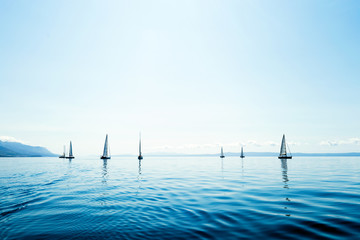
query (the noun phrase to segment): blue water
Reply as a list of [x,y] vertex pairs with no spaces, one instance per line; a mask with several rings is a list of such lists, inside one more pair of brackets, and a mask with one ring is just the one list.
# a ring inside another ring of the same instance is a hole
[[182,239],[352,239],[359,238],[360,230],[360,158],[299,158],[282,161],[276,158],[245,158],[227,157],[223,160],[214,157],[202,158],[198,157],[190,158],[144,158],[141,163],[135,158],[119,158],[104,161],[96,158],[77,158],[71,161],[57,158],[0,158],[0,239]]

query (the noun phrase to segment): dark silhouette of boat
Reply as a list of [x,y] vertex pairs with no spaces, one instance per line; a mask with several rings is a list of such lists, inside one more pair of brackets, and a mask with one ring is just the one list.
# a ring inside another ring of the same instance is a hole
[[241,147],[241,151],[240,158],[245,158],[243,151],[243,147]]
[[221,153],[220,158],[225,158],[223,151],[223,147],[221,147]]
[[60,158],[66,158],[65,153],[65,147],[64,145],[64,150],[63,154],[58,157]]
[[111,159],[109,146],[108,143],[108,134],[106,134],[106,137],[104,147],[103,156],[102,154],[101,159]]
[[72,149],[72,142],[70,141],[69,156],[64,157],[67,159],[73,159],[76,157],[73,156]]
[[287,146],[285,139],[285,134],[283,134],[282,142],[281,144],[280,153],[278,158],[281,159],[292,159],[292,156],[290,151],[289,149],[289,153],[287,153],[286,144]]
[[140,160],[144,159],[143,158],[141,151],[141,132],[139,135],[139,154],[138,159]]

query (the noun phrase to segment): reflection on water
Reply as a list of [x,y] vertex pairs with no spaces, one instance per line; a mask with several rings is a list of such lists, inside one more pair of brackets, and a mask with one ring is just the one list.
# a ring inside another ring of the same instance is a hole
[[107,177],[108,173],[107,168],[107,159],[103,159],[102,174],[102,183],[106,184],[107,182]]
[[244,175],[244,160],[245,159],[241,158],[241,175],[242,187],[245,187],[245,183],[244,185],[245,182]]
[[138,171],[138,178],[140,178],[141,172],[141,160],[139,160]]
[[[283,181],[284,185],[283,188],[288,189],[289,189],[288,181],[289,182],[287,171],[288,173],[287,159],[281,159],[282,176]],[[287,206],[289,205],[291,201],[290,198],[286,197],[285,198],[285,199],[287,203],[285,207],[283,208],[287,211],[289,210]],[[289,217],[292,215],[287,212],[286,214],[285,212],[285,216]]]
[[109,160],[100,160],[97,156],[93,158],[75,159],[73,164],[69,159],[60,160],[52,158],[0,158],[0,239],[160,239],[299,239],[358,239],[360,232],[360,211],[353,210],[360,208],[360,188],[359,181],[360,171],[359,158],[321,158],[299,157],[293,160],[281,160],[276,158],[260,157],[246,158],[242,160],[238,157],[228,157],[221,161],[218,157],[148,157],[144,163],[133,158],[120,157]]
[[242,157],[241,161],[242,161],[241,165],[242,171],[242,178],[244,175],[244,160]]
[[224,179],[224,161],[222,157],[221,159],[221,171],[222,179]]
[[288,183],[289,181],[287,173],[288,169],[287,164],[287,159],[281,159],[281,160],[282,176],[284,184],[284,188],[289,188]]
[[[73,172],[72,167],[72,163],[70,158],[67,164],[67,170],[66,175],[70,176],[71,174],[72,176],[72,170]],[[66,161],[65,159],[64,162]]]
[[141,161],[139,158],[138,170],[138,174],[137,178],[138,182],[138,187],[136,195],[138,195],[141,187],[141,173],[142,175],[141,168]]

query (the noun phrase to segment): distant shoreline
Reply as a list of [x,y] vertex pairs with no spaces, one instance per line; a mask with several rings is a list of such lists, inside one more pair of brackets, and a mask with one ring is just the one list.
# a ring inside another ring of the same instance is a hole
[[[293,153],[292,156],[295,157],[360,157],[360,152],[351,152],[347,153]],[[219,157],[219,154],[187,154],[165,153],[164,154],[158,153],[150,153],[148,154],[144,154],[144,157]],[[280,153],[270,152],[249,152],[245,153],[245,157],[277,157]],[[58,158],[60,155],[50,155],[46,156],[42,155],[36,155],[28,156],[24,155],[20,156],[8,156],[0,155],[0,158],[22,158],[45,157],[51,157]],[[138,157],[134,154],[118,154],[116,155],[112,155],[112,157]],[[239,157],[241,153],[225,153],[224,155],[227,157]],[[97,157],[97,155],[80,155],[80,157]]]
[[37,155],[27,156],[26,155],[20,156],[10,156],[0,155],[0,158],[29,158],[44,157],[58,157],[58,155],[49,155],[47,156],[41,155],[35,156]]

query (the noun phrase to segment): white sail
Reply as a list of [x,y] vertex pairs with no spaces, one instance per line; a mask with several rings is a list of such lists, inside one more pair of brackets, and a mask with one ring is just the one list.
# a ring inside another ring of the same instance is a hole
[[287,155],[286,148],[285,135],[283,135],[281,146],[280,151],[280,156],[285,156]]
[[221,156],[224,156],[223,151],[223,147],[221,147]]
[[72,142],[70,141],[69,155],[69,157],[72,157],[73,156],[72,149]]
[[65,158],[66,152],[66,148],[64,144],[64,150],[63,155]]
[[108,140],[108,135],[107,133],[104,146],[103,157],[108,157],[109,155]]

